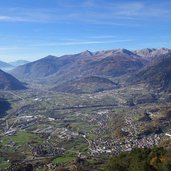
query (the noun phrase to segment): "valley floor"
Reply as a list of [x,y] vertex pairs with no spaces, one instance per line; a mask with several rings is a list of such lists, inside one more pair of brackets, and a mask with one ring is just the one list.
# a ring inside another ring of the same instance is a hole
[[171,106],[169,102],[164,101],[165,94],[159,94],[160,98],[156,100],[157,95],[153,92],[149,92],[146,86],[140,85],[138,88],[133,86],[91,94],[79,94],[55,93],[51,91],[32,90],[18,91],[0,91],[1,97],[7,100],[12,105],[0,119],[0,169],[4,169],[22,163],[32,163],[38,170],[47,167],[52,169],[58,166],[65,166],[71,169],[77,159],[87,160],[92,166],[96,166],[94,170],[98,169],[98,167],[102,167],[105,162],[111,155],[118,154],[124,151],[130,151],[136,147],[140,148],[158,146],[163,146],[167,148],[170,146],[171,132]]

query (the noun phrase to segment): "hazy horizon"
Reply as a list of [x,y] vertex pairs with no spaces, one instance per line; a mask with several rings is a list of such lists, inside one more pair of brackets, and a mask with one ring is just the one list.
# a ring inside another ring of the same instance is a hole
[[171,26],[170,22],[171,14],[171,3],[169,0],[159,1],[151,1],[143,0],[139,1],[125,0],[121,1],[103,0],[65,0],[61,1],[51,0],[52,1],[44,0],[31,1],[15,0],[8,0],[1,2],[0,21],[0,35],[1,39],[0,48],[0,60],[7,62],[18,60],[24,60],[33,61],[49,55],[61,56],[67,54],[72,54],[87,50],[94,51],[121,48],[129,49],[130,50],[147,48],[163,48],[161,47],[171,48],[171,30]]

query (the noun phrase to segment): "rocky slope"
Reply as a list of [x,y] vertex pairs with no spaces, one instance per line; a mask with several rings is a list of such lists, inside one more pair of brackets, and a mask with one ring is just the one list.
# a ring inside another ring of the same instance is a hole
[[171,55],[167,55],[163,56],[163,58],[164,59],[155,64],[148,67],[146,67],[128,79],[131,84],[140,83],[145,83],[149,85],[153,88],[157,89],[160,91],[167,91],[171,92]]

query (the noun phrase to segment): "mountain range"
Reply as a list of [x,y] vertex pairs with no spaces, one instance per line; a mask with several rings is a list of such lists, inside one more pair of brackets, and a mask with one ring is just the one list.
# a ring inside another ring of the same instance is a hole
[[118,49],[114,50],[102,51],[95,52],[85,51],[81,53],[72,55],[66,55],[61,57],[49,56],[46,57],[37,61],[32,62],[25,65],[20,66],[10,72],[10,73],[20,79],[26,79],[24,78],[35,80],[42,80],[40,79],[51,81],[56,84],[60,83],[64,81],[68,81],[82,77],[90,76],[94,75],[99,76],[110,76],[114,77],[122,75],[128,73],[133,72],[143,67],[146,61],[139,56],[125,49]]
[[170,85],[171,79],[170,75],[171,67],[171,49],[164,48],[158,49],[150,49],[145,49],[130,51],[126,49],[116,49],[103,51],[91,52],[87,50],[78,54],[66,55],[59,57],[54,56],[50,55],[48,56],[33,62],[30,62],[15,68],[9,72],[11,74],[18,79],[26,82],[29,84],[34,82],[45,85],[48,85],[51,90],[56,91],[71,93],[92,93],[107,90],[114,89],[120,87],[120,83],[118,83],[118,78],[126,77],[126,84],[135,84],[144,83],[154,88],[166,91],[171,91]]
[[8,70],[13,69],[13,66],[8,63],[1,61],[0,62],[0,69],[4,70]]
[[7,62],[0,61],[0,69],[6,71],[12,70],[13,69],[18,66],[23,65],[27,63],[29,63],[29,61],[23,60],[18,60],[11,62],[7,63]]

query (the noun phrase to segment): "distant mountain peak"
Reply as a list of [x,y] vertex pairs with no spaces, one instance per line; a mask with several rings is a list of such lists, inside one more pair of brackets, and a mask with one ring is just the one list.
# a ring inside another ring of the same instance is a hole
[[[49,56],[46,56],[36,61],[30,63],[34,63],[38,61],[43,61],[48,62],[46,61],[56,60],[57,58],[58,57],[51,55],[47,55]],[[28,64],[30,64],[29,62]]]
[[92,56],[93,54],[91,51],[87,50],[80,53],[82,56]]
[[53,55],[49,55],[43,58],[47,59],[50,58],[48,59],[53,59],[57,57]]
[[130,56],[137,57],[138,55],[134,53],[133,52],[123,48],[117,48],[119,49],[110,50],[109,52],[113,54],[125,54]]
[[149,58],[157,56],[164,55],[170,53],[171,53],[171,49],[167,48],[158,48],[160,49],[152,48],[146,48],[142,49],[133,51],[134,53],[140,56],[147,58]]
[[132,52],[126,49],[122,48],[119,48],[115,50],[112,52],[119,53],[132,53]]
[[15,60],[17,61],[13,61],[9,63],[11,65],[15,67],[29,63],[29,61],[25,60]]

